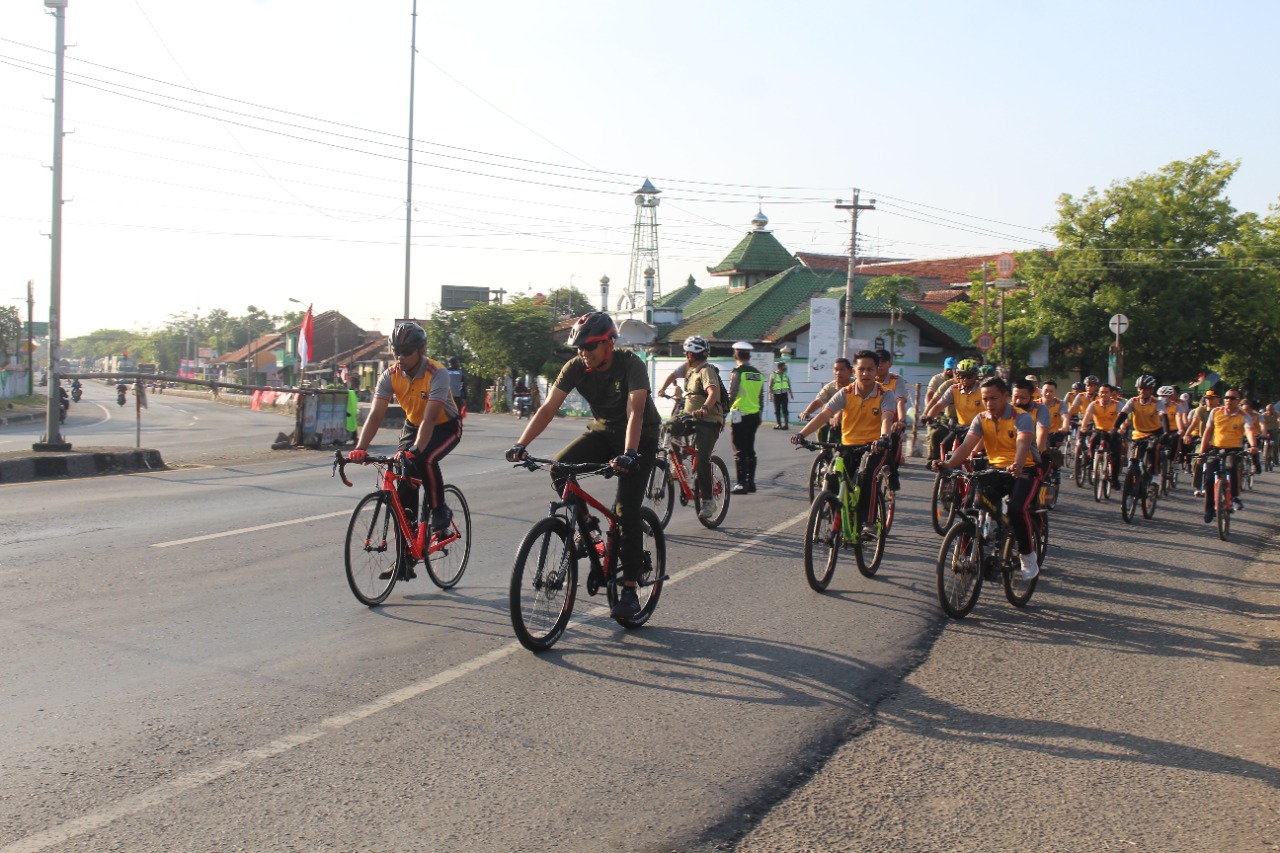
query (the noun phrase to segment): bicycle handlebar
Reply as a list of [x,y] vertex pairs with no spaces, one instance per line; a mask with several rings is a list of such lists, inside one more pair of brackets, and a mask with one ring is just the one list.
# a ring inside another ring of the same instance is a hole
[[569,463],[559,462],[553,459],[535,457],[527,454],[520,462],[514,463],[514,467],[523,467],[532,472],[547,467],[572,474],[601,475],[607,479],[615,474],[609,462]]
[[879,444],[878,440],[869,443],[857,445],[845,445],[839,442],[812,441],[802,437],[796,447],[814,452],[819,449],[850,450],[853,451],[870,449],[874,448]]
[[353,487],[353,483],[345,477],[345,466],[349,464],[356,464],[365,465],[369,464],[390,465],[398,461],[396,456],[390,456],[367,454],[363,462],[353,462],[339,450],[335,450],[333,466],[331,477],[336,474],[347,487]]

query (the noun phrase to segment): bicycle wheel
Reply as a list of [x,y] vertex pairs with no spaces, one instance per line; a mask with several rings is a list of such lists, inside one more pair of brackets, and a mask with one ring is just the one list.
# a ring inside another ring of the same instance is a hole
[[1154,516],[1156,506],[1160,493],[1160,486],[1153,479],[1149,473],[1143,476],[1141,482],[1141,505],[1143,518],[1149,520]]
[[540,520],[525,537],[518,550],[511,576],[509,600],[511,622],[516,635],[522,645],[535,652],[550,648],[561,636],[571,616],[577,588],[577,561],[574,551],[569,523],[562,517],[554,516]]
[[880,488],[881,481],[878,477],[874,484],[877,491],[873,516],[869,521],[866,532],[860,531],[854,547],[855,560],[860,573],[865,577],[871,578],[876,574],[884,552],[884,546],[888,531],[888,502],[885,498],[885,491]]
[[895,519],[896,499],[896,492],[889,487],[889,474],[887,468],[882,471],[879,479],[880,487],[880,492],[884,497],[884,532],[886,536],[891,530]]
[[1107,455],[1095,455],[1092,469],[1091,480],[1093,488],[1095,502],[1101,502],[1104,498],[1104,487],[1109,485],[1108,471],[1106,471]]
[[1048,512],[1042,508],[1032,514],[1033,536],[1037,530],[1039,535],[1033,538],[1039,566],[1043,569],[1049,543],[1049,531],[1050,525]]
[[935,476],[931,499],[931,519],[935,532],[940,536],[944,535],[954,519],[956,506],[953,499],[955,492],[955,479],[940,472]]
[[408,553],[403,537],[395,518],[390,496],[384,490],[365,495],[357,505],[349,522],[345,545],[345,563],[347,580],[354,595],[363,605],[374,606],[382,603],[390,593],[397,580],[402,553]]
[[1132,463],[1125,472],[1122,486],[1121,503],[1121,512],[1123,520],[1127,523],[1132,523],[1136,508],[1140,498],[1140,485],[1138,475]]
[[[641,609],[637,615],[631,618],[618,620],[619,624],[630,629],[638,628],[646,623],[656,608],[660,597],[665,579],[665,536],[657,515],[645,506],[641,511],[643,544],[642,549],[643,564],[638,578],[637,594]],[[610,607],[616,603],[619,585],[622,581],[619,570],[611,575],[607,588],[607,597]]]
[[1083,488],[1086,482],[1089,463],[1086,453],[1081,452],[1076,454],[1074,462],[1074,480],[1078,488]]
[[1240,463],[1243,467],[1241,479],[1243,490],[1252,491],[1254,487],[1254,466],[1251,458],[1247,457]]
[[842,543],[840,505],[839,499],[830,492],[820,491],[810,507],[804,542],[804,564],[806,580],[812,589],[819,592],[825,591],[832,578]]
[[811,503],[819,492],[825,490],[826,478],[830,472],[831,459],[823,453],[819,453],[814,460],[810,467],[808,483],[808,497]]
[[712,483],[712,494],[709,502],[709,509],[705,518],[702,512],[703,499],[698,495],[695,487],[695,506],[698,511],[697,517],[700,523],[707,528],[716,528],[721,524],[728,512],[730,497],[730,481],[726,465],[718,456],[712,456],[710,460]]
[[942,541],[936,566],[938,598],[943,609],[950,618],[962,619],[970,612],[978,599],[982,584],[981,550],[978,545],[975,528],[970,520],[964,519],[959,521],[950,528]]
[[[1004,589],[1008,601],[1016,607],[1024,607],[1033,595],[1039,576],[1028,581],[1021,580],[1021,567],[1014,537],[1011,531],[1006,535],[1001,555],[1001,570]],[[1036,540],[1039,534],[1037,526],[1033,524],[1030,530],[1032,538],[1033,551],[1038,553],[1041,546]]]
[[432,534],[433,543],[438,537],[446,540],[456,537],[429,553],[425,567],[431,580],[441,589],[449,589],[456,585],[461,578],[468,564],[471,547],[471,525],[468,505],[460,489],[452,485],[444,485],[445,504],[452,512],[451,529],[442,535]]
[[670,472],[669,461],[659,458],[654,460],[645,494],[643,505],[653,511],[658,519],[660,524],[664,529],[670,518],[673,510],[675,495],[675,488],[670,479]]
[[1217,480],[1214,489],[1218,536],[1223,541],[1227,541],[1230,527],[1231,501],[1229,486],[1226,476],[1222,476]]

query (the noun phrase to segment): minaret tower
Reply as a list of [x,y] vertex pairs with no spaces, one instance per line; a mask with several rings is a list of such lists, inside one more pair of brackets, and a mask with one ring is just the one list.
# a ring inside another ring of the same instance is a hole
[[[636,212],[629,279],[626,293],[619,300],[619,309],[632,310],[651,307],[649,303],[661,297],[658,239],[658,226],[656,216],[660,191],[646,178],[641,188],[634,192]],[[652,294],[647,293],[647,284],[651,276]]]

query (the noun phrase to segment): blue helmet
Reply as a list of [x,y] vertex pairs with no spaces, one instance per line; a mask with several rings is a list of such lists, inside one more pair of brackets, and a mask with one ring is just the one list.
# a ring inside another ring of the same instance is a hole
[[947,357],[944,361],[944,369],[955,369],[959,361],[954,357]]

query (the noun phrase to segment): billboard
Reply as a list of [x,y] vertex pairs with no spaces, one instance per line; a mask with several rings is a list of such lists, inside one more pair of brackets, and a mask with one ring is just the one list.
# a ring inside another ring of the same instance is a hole
[[490,300],[490,290],[486,287],[456,286],[443,285],[441,289],[442,293],[441,306],[442,310],[463,310],[470,307],[474,304],[487,304]]

